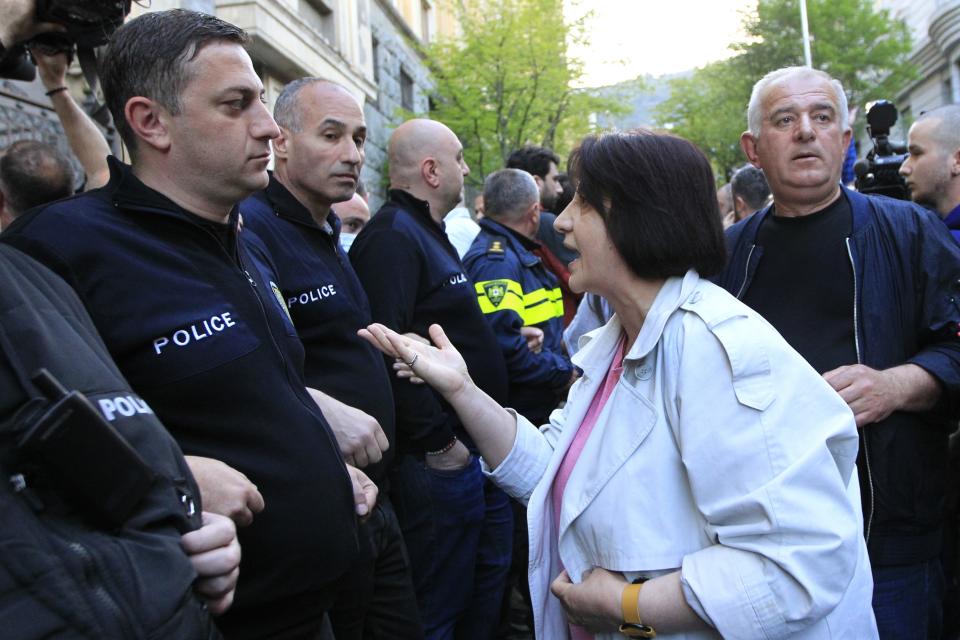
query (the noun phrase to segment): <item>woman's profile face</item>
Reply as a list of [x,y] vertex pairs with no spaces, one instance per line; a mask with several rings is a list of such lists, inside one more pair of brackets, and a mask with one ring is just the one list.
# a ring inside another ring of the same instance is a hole
[[576,193],[572,201],[556,219],[554,225],[557,231],[564,234],[563,245],[581,254],[569,266],[570,273],[569,288],[576,293],[590,292],[605,295],[611,284],[611,280],[626,270],[626,266],[609,237],[604,222],[599,213]]

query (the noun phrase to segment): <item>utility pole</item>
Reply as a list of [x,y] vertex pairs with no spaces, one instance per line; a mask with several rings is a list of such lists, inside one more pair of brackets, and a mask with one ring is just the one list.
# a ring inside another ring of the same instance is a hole
[[807,13],[806,0],[800,0],[800,4],[802,31],[805,63],[806,66],[812,68],[812,58],[810,44],[810,40]]

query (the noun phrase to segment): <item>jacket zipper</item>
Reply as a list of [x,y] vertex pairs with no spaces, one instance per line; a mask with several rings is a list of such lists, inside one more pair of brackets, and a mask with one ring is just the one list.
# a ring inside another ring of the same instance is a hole
[[[868,478],[869,494],[869,513],[866,520],[865,535],[865,541],[869,544],[875,507],[875,492],[869,453],[868,438],[868,430],[860,428],[864,452],[864,457]],[[858,299],[859,295],[855,264],[849,236],[845,242],[852,270],[854,287],[853,306],[853,314],[855,347],[858,364],[862,364],[862,359],[859,336]]]
[[744,271],[744,278],[740,288],[735,297],[739,300],[743,294],[747,285],[748,281],[750,265],[751,259],[757,244],[752,244],[746,260]]
[[[227,258],[229,262],[239,268],[251,287],[267,329],[272,343],[284,368],[288,383],[301,403],[311,411],[318,409],[311,397],[309,401],[315,404],[309,405],[303,396],[308,394],[304,386],[300,392],[300,386],[295,384],[291,377],[291,373],[285,355],[276,338],[264,305],[256,291],[257,285],[244,264],[239,244],[239,238],[234,239],[237,244],[237,255],[235,260],[228,252],[214,233],[208,229],[184,219],[180,216],[165,210],[134,204],[126,204],[122,205],[114,199],[113,205],[118,208],[122,206],[126,209],[156,213],[185,222],[200,230],[212,239],[214,243]],[[339,446],[329,429],[327,434],[335,450],[339,452]],[[351,482],[347,477],[347,483]]]
[[238,237],[234,240],[237,245],[237,255],[235,260],[229,253],[214,233],[200,225],[185,219],[181,216],[166,210],[130,203],[121,204],[118,200],[114,200],[113,205],[118,208],[122,206],[126,210],[136,210],[153,214],[158,214],[184,222],[198,229],[212,239],[214,243],[222,254],[227,257],[228,262],[239,268],[253,290],[253,294],[256,299],[272,343],[278,354],[286,372],[288,383],[293,386],[290,380],[286,359],[274,333],[265,309],[259,296],[256,292],[257,286],[242,260]]
[[105,610],[107,620],[113,618],[119,625],[122,631],[122,637],[130,639],[139,637],[119,604],[110,594],[104,586],[104,580],[98,576],[106,576],[98,568],[95,559],[89,549],[80,542],[73,540],[66,544],[70,551],[81,563],[84,579],[94,598]]

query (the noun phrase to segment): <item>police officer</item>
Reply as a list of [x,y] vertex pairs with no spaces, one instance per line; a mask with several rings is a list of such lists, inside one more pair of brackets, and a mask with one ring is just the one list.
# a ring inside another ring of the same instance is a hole
[[345,457],[364,469],[381,489],[380,499],[370,519],[361,526],[361,557],[340,589],[331,615],[337,640],[362,637],[375,638],[417,639],[424,636],[397,517],[385,495],[387,466],[391,458],[395,418],[390,376],[381,355],[357,335],[357,330],[371,322],[368,300],[340,244],[341,220],[330,206],[360,197],[354,194],[364,155],[366,131],[362,108],[349,92],[337,84],[317,78],[305,78],[289,83],[277,99],[274,115],[282,134],[273,141],[276,168],[267,187],[241,203],[246,232],[255,232],[271,254],[276,265],[280,290],[305,348],[305,377],[332,427]]
[[349,569],[357,553],[355,514],[366,514],[376,490],[359,471],[346,469],[331,430],[305,386],[302,369],[303,351],[282,299],[275,294],[277,278],[268,257],[238,236],[237,202],[266,185],[269,141],[280,133],[260,99],[264,89],[244,48],[244,31],[210,15],[178,10],[143,14],[115,32],[100,66],[105,98],[134,163],[132,168],[110,159],[111,181],[103,188],[22,215],[2,236],[57,271],[79,294],[117,364],[136,391],[164,422],[188,456],[206,507],[248,525],[239,532],[245,558],[233,609],[217,621],[226,638],[315,638],[320,631],[338,579]]
[[[392,497],[410,555],[412,572],[427,638],[493,638],[510,558],[511,515],[508,497],[483,478],[478,460],[455,413],[431,389],[392,377],[397,419],[398,458],[391,477]],[[494,335],[479,308],[473,286],[441,225],[444,216],[462,200],[464,176],[469,172],[460,142],[452,131],[439,122],[417,119],[405,122],[393,132],[388,147],[391,186],[387,201],[355,240],[349,256],[369,297],[373,319],[404,333],[411,332],[424,336],[431,323],[440,323],[466,359],[475,383],[492,397],[507,400],[506,369]]]
[[[464,265],[475,284],[479,304],[495,332],[507,365],[510,384],[509,405],[536,424],[544,423],[576,376],[576,370],[564,352],[562,342],[564,307],[558,280],[532,251],[539,246],[535,239],[540,223],[540,196],[535,181],[529,173],[516,169],[505,169],[487,176],[483,193],[486,215],[480,222],[481,231],[464,257]],[[533,326],[543,330],[543,347],[537,354],[527,347],[520,328]]]

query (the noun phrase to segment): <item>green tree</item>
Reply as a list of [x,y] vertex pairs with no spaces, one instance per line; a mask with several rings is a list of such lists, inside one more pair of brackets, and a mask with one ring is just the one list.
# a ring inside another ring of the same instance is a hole
[[[797,0],[760,0],[755,12],[745,15],[743,27],[749,39],[730,46],[737,53],[729,59],[708,65],[673,83],[671,97],[659,106],[656,116],[659,124],[672,127],[675,132],[696,142],[710,155],[719,174],[724,175],[746,160],[739,150],[738,137],[746,126],[746,108],[753,83],[772,69],[804,64],[799,5]],[[873,0],[807,0],[813,64],[840,80],[847,92],[851,105],[863,106],[869,100],[893,97],[896,89],[912,78],[915,72],[908,62],[910,47],[909,30],[902,21],[892,18],[887,10],[875,10]]]
[[487,174],[502,167],[511,151],[525,144],[536,144],[552,148],[562,156],[591,128],[591,113],[622,113],[626,109],[619,100],[597,96],[593,92],[575,88],[583,72],[581,62],[568,55],[568,43],[585,38],[584,19],[571,24],[564,21],[562,0],[461,0],[447,4],[459,22],[461,34],[455,39],[437,41],[425,51],[435,83],[435,95],[430,116],[445,123],[460,137],[471,172],[470,181],[480,185]]
[[705,65],[688,76],[675,79],[670,82],[670,97],[655,108],[654,117],[658,125],[696,143],[710,159],[718,176],[728,177],[733,169],[743,164],[746,160],[739,146],[739,138],[746,125],[746,108],[752,81],[735,58]]

